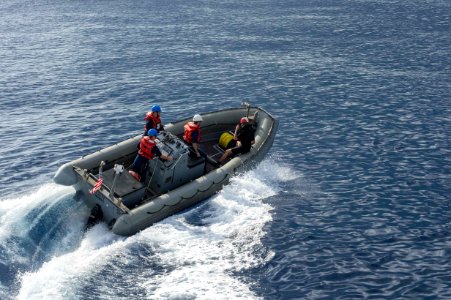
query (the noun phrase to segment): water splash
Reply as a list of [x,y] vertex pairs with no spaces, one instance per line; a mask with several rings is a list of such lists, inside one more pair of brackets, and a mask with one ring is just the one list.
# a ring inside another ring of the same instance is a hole
[[[243,278],[243,272],[252,268],[267,263],[275,254],[261,244],[261,238],[265,235],[264,226],[271,221],[272,207],[263,200],[276,195],[280,191],[279,184],[286,178],[297,178],[293,171],[272,161],[265,161],[254,170],[233,177],[230,183],[219,193],[198,206],[171,217],[129,238],[120,237],[109,232],[104,224],[97,225],[87,232],[77,249],[52,258],[46,262],[37,270],[27,272],[22,275],[18,299],[32,299],[45,298],[60,299],[83,295],[85,292],[100,298],[117,297],[128,294],[143,298],[153,299],[166,298],[170,299],[181,298],[211,299],[224,296],[233,297],[258,298]],[[111,281],[119,278],[125,283],[111,291]],[[89,291],[84,291],[88,285]]]
[[76,203],[71,196],[74,192],[72,188],[63,187],[52,184],[45,184],[34,191],[16,198],[0,199],[0,266],[1,272],[0,281],[1,285],[0,292],[1,299],[9,299],[11,291],[6,288],[12,289],[21,273],[39,268],[43,262],[52,256],[71,249],[76,241],[75,236],[81,237],[82,232],[83,220],[86,216],[84,211],[75,209],[81,203]]
[[[36,191],[30,193],[16,198],[0,199],[0,241],[3,241],[10,236],[14,235],[19,236],[24,236],[52,206],[62,198],[73,192],[73,189],[52,184],[48,184],[41,187]],[[35,216],[32,220],[31,216]],[[27,220],[25,223],[23,219]]]

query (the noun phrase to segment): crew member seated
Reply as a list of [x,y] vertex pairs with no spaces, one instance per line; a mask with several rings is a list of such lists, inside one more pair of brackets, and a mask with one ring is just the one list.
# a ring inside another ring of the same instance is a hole
[[240,118],[239,124],[237,124],[235,129],[234,136],[235,146],[231,142],[233,148],[227,149],[219,160],[220,164],[224,162],[227,158],[233,155],[248,153],[250,151],[251,147],[255,142],[255,131],[252,125],[247,117]]

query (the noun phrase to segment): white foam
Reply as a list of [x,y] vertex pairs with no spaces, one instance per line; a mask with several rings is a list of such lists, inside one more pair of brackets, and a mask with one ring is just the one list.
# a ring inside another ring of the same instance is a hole
[[[0,199],[0,242],[3,245],[4,257],[11,263],[15,262],[20,264],[27,263],[30,259],[22,248],[20,240],[26,240],[32,242],[28,236],[30,230],[48,210],[62,198],[73,192],[73,188],[63,187],[53,184],[47,184],[42,186],[36,191],[30,193],[16,198]],[[25,217],[33,210],[42,206],[47,206],[34,219],[25,221]],[[10,238],[14,238],[14,242],[5,242]]]
[[36,272],[29,272],[24,274],[21,279],[21,288],[17,299],[73,299],[77,293],[77,288],[81,285],[85,283],[85,278],[89,278],[90,274],[101,268],[104,264],[108,262],[111,256],[124,248],[124,238],[120,238],[112,234],[104,224],[99,224],[87,233],[80,246],[77,250],[54,258],[43,264],[41,268]]
[[[279,166],[272,161],[260,165],[257,169],[235,177],[231,181],[222,191],[200,206],[169,218],[129,238],[118,237],[107,230],[106,225],[96,225],[86,234],[79,247],[75,251],[58,256],[43,264],[38,271],[25,273],[21,279],[21,288],[17,299],[71,299],[76,298],[77,291],[87,284],[86,279],[119,256],[124,260],[136,261],[131,247],[139,244],[150,248],[155,255],[148,258],[160,266],[163,271],[147,270],[138,275],[119,274],[125,281],[134,283],[147,293],[147,299],[184,299],[189,298],[204,299],[227,298],[258,298],[236,273],[267,263],[273,256],[273,252],[263,246],[260,239],[265,235],[264,227],[271,219],[271,206],[262,200],[277,194],[279,190],[277,183],[296,176],[289,168]],[[191,224],[189,220],[198,215],[203,208],[207,208],[206,216],[202,219],[202,225]],[[97,283],[100,290],[104,289],[103,282]],[[122,272],[118,269],[114,272]]]
[[[264,225],[271,220],[270,210],[271,206],[263,203],[261,199],[276,195],[277,187],[273,185],[269,186],[265,183],[265,174],[262,178],[260,167],[259,169],[234,178],[219,194],[210,200],[212,214],[205,218],[206,226],[194,226],[186,223],[182,217],[170,219],[146,230],[141,235],[149,240],[155,248],[160,263],[173,271],[143,281],[142,286],[147,289],[151,299],[184,299],[188,298],[203,299],[232,298],[257,298],[247,285],[234,275],[234,273],[260,265],[271,259],[274,254],[270,251],[262,251],[263,247],[261,240],[264,234]],[[189,211],[183,215],[195,214],[195,211]]]
[[297,171],[290,166],[279,162],[277,158],[273,159],[268,159],[263,161],[258,167],[258,171],[259,177],[265,178],[265,182],[273,183],[273,186],[277,185],[277,182],[292,181],[299,178],[303,176],[299,171]]
[[23,217],[32,210],[43,205],[52,204],[58,201],[63,197],[73,193],[73,189],[69,187],[65,187],[54,184],[47,184],[42,186],[37,190],[25,195],[23,195],[17,198],[0,199],[0,241],[4,240],[4,238],[12,234],[21,236],[27,233],[29,227],[33,226],[33,224],[27,224],[23,222]]

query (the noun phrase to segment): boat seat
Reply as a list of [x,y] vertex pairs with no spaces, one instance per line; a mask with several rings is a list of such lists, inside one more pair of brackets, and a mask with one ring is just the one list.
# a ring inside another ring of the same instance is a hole
[[219,161],[219,157],[218,156],[216,160],[215,158],[217,157],[213,156],[207,156],[207,162],[211,164],[216,166],[217,165],[219,164],[218,159]]
[[[115,184],[114,191],[114,197],[121,198],[124,205],[130,208],[133,207],[140,202],[145,192],[145,187],[142,183],[138,181],[127,171],[118,174],[118,179]],[[114,181],[115,173],[114,169],[110,169],[103,172],[103,184],[111,190]]]
[[216,143],[213,147],[216,151],[215,155],[220,154],[222,155],[225,151],[224,149],[217,144]]
[[218,163],[219,159],[224,153],[225,151],[217,144],[216,143],[213,147],[214,152],[210,155],[206,158],[208,158],[208,162],[213,163],[213,164]]

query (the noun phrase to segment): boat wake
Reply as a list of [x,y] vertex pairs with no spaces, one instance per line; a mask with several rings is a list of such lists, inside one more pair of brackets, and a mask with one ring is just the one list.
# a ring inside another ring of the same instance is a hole
[[73,201],[72,196],[74,192],[73,188],[64,187],[53,184],[42,185],[37,191],[16,198],[0,199],[0,299],[9,299],[16,288],[18,278],[21,273],[37,270],[41,265],[43,261],[49,260],[53,256],[62,254],[71,249],[79,243],[74,237],[75,233],[79,233],[84,225],[84,220],[89,212],[79,203]]
[[[0,204],[1,216],[0,239],[8,243],[2,247],[1,263],[9,275],[2,279],[0,298],[8,300],[8,294],[15,294],[18,299],[35,299],[50,298],[54,299],[95,298],[106,299],[126,297],[154,299],[167,298],[184,298],[208,299],[224,297],[257,298],[245,276],[246,270],[265,264],[274,256],[273,252],[262,245],[261,240],[265,233],[265,225],[271,221],[271,206],[262,200],[277,196],[280,184],[294,172],[270,159],[261,163],[256,169],[236,176],[217,194],[198,206],[168,218],[128,238],[112,234],[103,223],[96,225],[83,234],[84,219],[88,213],[81,204],[73,200],[73,189],[49,184],[39,189],[35,194],[16,199],[3,200]],[[12,290],[17,284],[18,290]]]

